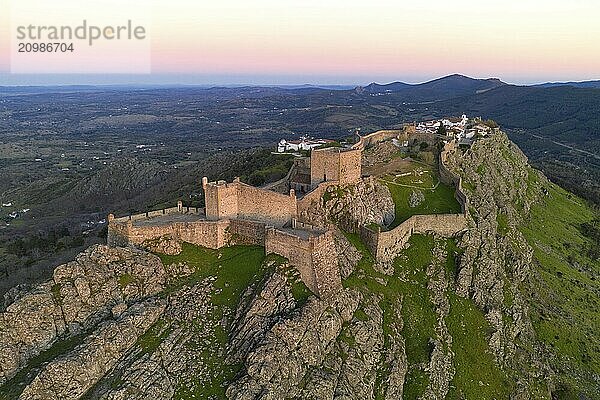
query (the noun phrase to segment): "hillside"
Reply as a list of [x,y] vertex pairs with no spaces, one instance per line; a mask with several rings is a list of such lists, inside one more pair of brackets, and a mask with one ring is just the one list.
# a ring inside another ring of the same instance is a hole
[[396,82],[387,84],[379,84],[373,83],[363,88],[357,88],[357,91],[372,94],[387,94],[392,93],[400,95],[404,101],[411,102],[424,102],[444,100],[452,98],[466,96],[487,91],[507,84],[495,78],[485,79],[476,79],[457,74],[455,74],[419,84],[408,84],[400,82]]
[[58,267],[50,280],[28,291],[11,290],[0,318],[0,398],[41,399],[45,398],[90,399],[294,398],[299,399],[368,398],[393,399],[600,399],[600,346],[596,332],[600,331],[600,261],[598,257],[598,214],[577,197],[548,181],[543,174],[531,167],[520,150],[502,132],[477,141],[469,150],[456,150],[447,158],[450,170],[460,176],[469,200],[467,232],[451,238],[416,233],[390,262],[377,261],[359,235],[351,232],[356,221],[395,220],[387,214],[396,206],[395,217],[404,221],[417,211],[398,213],[410,207],[424,213],[457,212],[454,198],[436,184],[435,167],[394,157],[379,162],[409,166],[419,173],[409,185],[421,184],[426,204],[411,206],[403,179],[377,180],[333,188],[322,195],[312,215],[336,223],[340,229],[334,238],[344,288],[327,299],[314,296],[285,258],[265,254],[262,247],[239,245],[213,250],[182,243],[179,254],[157,255],[144,251],[93,245],[73,261]]
[[[69,260],[89,245],[104,241],[106,236],[106,216],[110,211],[120,216],[138,210],[149,210],[172,205],[181,200],[192,206],[200,206],[204,202],[197,177],[211,174],[214,178],[230,180],[237,176],[250,183],[259,185],[279,179],[287,173],[291,164],[290,155],[272,156],[267,149],[251,149],[234,152],[224,152],[205,157],[196,162],[180,162],[169,168],[155,159],[141,159],[137,157],[123,157],[98,169],[81,173],[73,171],[66,174],[44,174],[29,170],[26,175],[20,170],[7,172],[5,197],[18,204],[26,204],[30,211],[11,221],[11,230],[0,230],[0,295],[16,284],[34,284],[50,277],[54,267]],[[27,185],[19,184],[27,180]]]
[[600,88],[600,80],[594,80],[590,81],[581,81],[573,82],[575,81],[567,82],[549,82],[541,84],[534,86],[545,87],[570,86],[574,87],[583,88]]

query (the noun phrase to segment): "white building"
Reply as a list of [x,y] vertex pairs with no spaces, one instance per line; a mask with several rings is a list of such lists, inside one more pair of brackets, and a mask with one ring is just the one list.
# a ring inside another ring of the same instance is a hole
[[284,139],[281,139],[277,147],[277,151],[281,153],[291,151],[310,150],[326,144],[336,142],[328,139],[313,139],[307,136],[303,136],[298,140],[292,141],[288,141]]

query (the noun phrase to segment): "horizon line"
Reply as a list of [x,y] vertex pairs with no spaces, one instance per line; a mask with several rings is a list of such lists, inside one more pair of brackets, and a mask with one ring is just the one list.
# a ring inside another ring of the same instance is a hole
[[[206,87],[210,88],[225,87],[297,87],[301,86],[312,87],[326,86],[331,87],[364,87],[371,84],[384,85],[399,83],[417,85],[455,76],[478,80],[489,80],[496,79],[508,85],[519,86],[533,86],[547,84],[583,83],[588,82],[600,81],[600,78],[578,79],[552,79],[548,80],[540,79],[517,82],[510,82],[497,76],[492,76],[481,78],[458,73],[453,73],[432,78],[408,79],[370,79],[368,83],[357,83],[360,79],[347,83],[320,81],[310,81],[278,83],[274,82],[285,77],[292,78],[299,75],[272,76],[273,82],[251,82],[238,81],[220,82],[207,80],[206,82],[177,82],[177,77],[181,80],[202,78],[207,75],[196,74],[161,73],[153,74],[87,74],[83,73],[63,74],[24,74],[0,73],[0,81],[4,77],[18,77],[31,76],[35,78],[51,77],[60,79],[62,77],[97,79],[109,79],[113,77],[147,80],[147,82],[118,82],[118,78],[112,82],[99,82],[95,83],[87,82],[54,83],[50,82],[38,83],[34,82],[24,83],[0,83],[0,87],[72,87],[76,86],[101,87],[121,87],[125,86],[146,87],[150,86],[171,87],[179,86],[184,87]],[[252,75],[253,78],[264,78],[268,75]],[[162,79],[176,79],[173,81],[159,81]],[[152,82],[153,76],[156,81]]]

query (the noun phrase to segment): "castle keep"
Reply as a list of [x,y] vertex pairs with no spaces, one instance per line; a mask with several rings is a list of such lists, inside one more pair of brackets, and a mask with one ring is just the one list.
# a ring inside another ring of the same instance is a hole
[[[327,187],[334,185],[353,185],[361,180],[361,159],[363,149],[375,143],[408,134],[406,129],[402,131],[380,131],[360,138],[359,142],[350,148],[332,147],[312,150],[310,159],[297,159],[286,177],[263,188],[254,187],[243,183],[237,178],[230,183],[223,181],[211,182],[205,177],[201,179],[205,197],[205,208],[184,207],[180,201],[176,207],[117,218],[110,214],[108,218],[108,244],[114,246],[145,246],[148,242],[166,237],[213,249],[238,244],[251,244],[264,246],[266,254],[274,253],[284,257],[299,271],[303,281],[312,292],[319,296],[326,296],[342,288],[333,228],[318,228],[302,221],[302,215],[322,199]],[[448,143],[440,154],[439,173],[441,181],[455,186],[456,197],[462,208],[462,214],[415,215],[390,231],[364,226],[359,229],[361,238],[377,260],[386,261],[393,259],[395,253],[404,246],[413,233],[433,232],[445,236],[450,236],[466,229],[466,215],[468,208],[468,200],[462,189],[462,181],[444,166],[448,152],[456,150],[454,143]],[[302,194],[297,200],[296,193]]]
[[207,220],[236,219],[251,220],[270,224],[276,226],[283,226],[296,218],[297,209],[295,191],[291,189],[288,196],[268,190],[258,188],[242,183],[237,177],[231,184],[224,181],[209,182],[205,176],[202,180],[202,186],[205,194],[206,216]]
[[312,151],[310,159],[310,183],[312,188],[314,188],[323,182],[334,181],[340,184],[349,184],[356,183],[361,177],[361,149],[352,149],[333,147],[330,148],[316,149]]

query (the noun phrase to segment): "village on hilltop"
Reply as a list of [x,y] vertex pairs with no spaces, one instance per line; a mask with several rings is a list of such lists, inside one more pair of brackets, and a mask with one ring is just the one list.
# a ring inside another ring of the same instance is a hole
[[[459,145],[469,146],[479,137],[484,137],[498,128],[497,124],[490,120],[484,121],[480,118],[469,119],[464,113],[461,117],[452,117],[426,121],[405,125],[406,131],[418,134],[441,135],[446,143],[452,140],[456,140]],[[302,135],[297,139],[291,140],[285,139],[281,139],[277,146],[277,152],[294,154],[319,148],[335,145],[337,142],[330,139],[314,138],[307,135]],[[392,138],[392,141],[397,147],[409,147],[409,141],[407,137]]]

